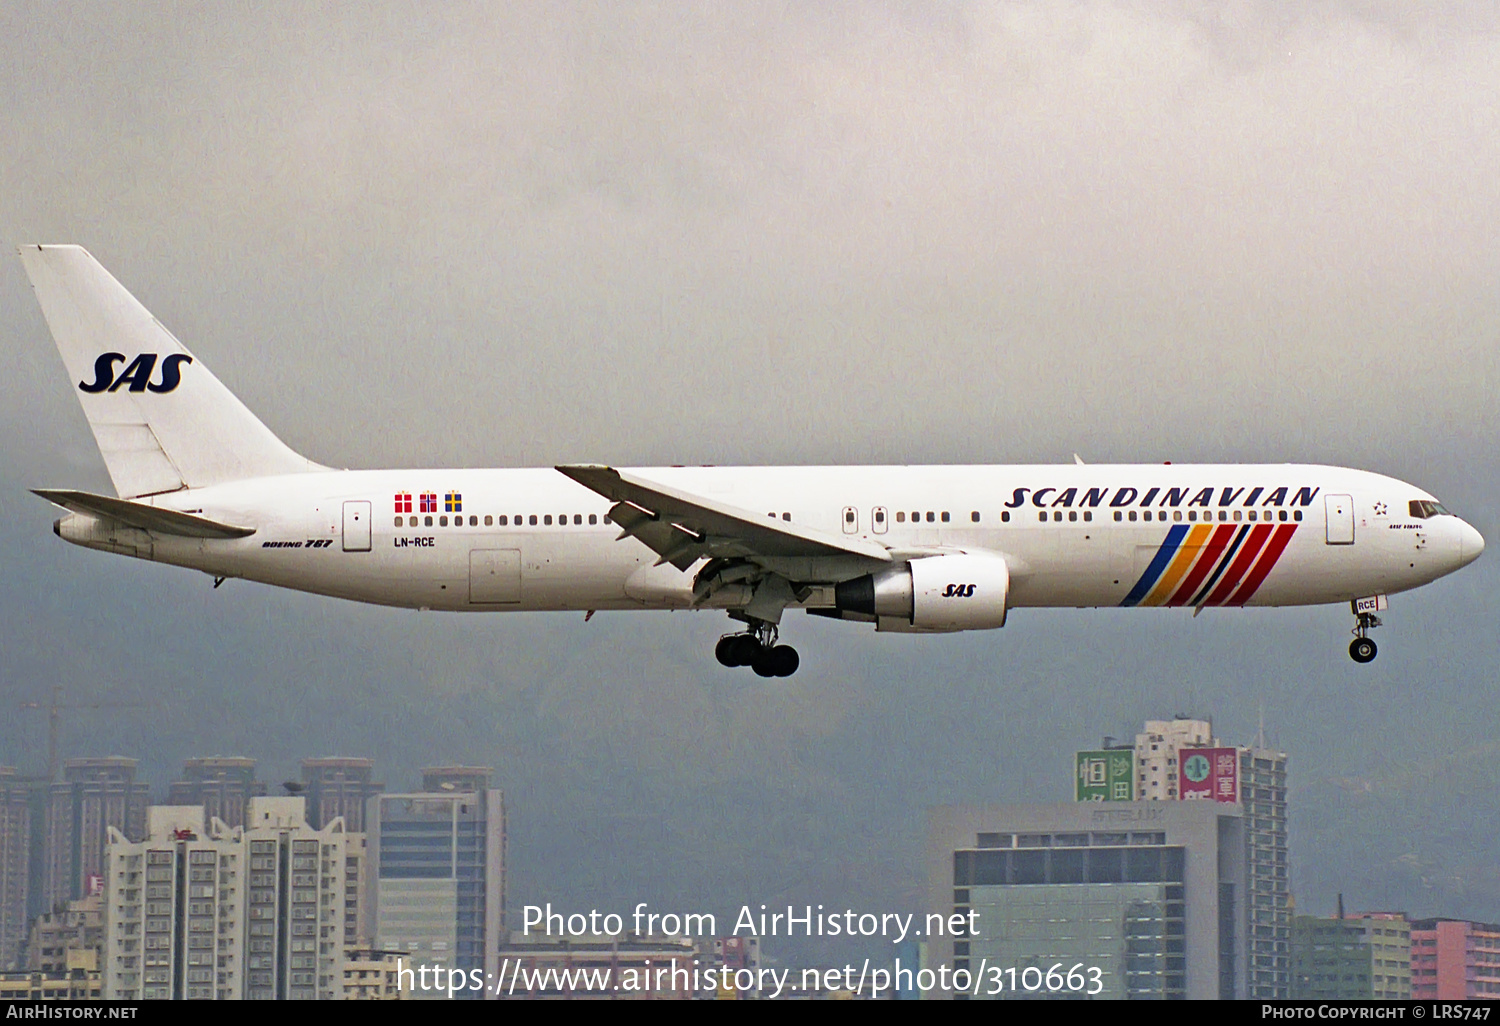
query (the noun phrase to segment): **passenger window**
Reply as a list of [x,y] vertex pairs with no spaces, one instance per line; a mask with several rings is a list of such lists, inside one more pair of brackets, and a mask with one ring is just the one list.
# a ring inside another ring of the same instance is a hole
[[885,524],[885,515],[884,511],[880,509],[876,509],[873,514],[873,521],[878,524]]
[[789,522],[792,518],[790,512],[783,512],[782,517],[783,521]]
[[611,518],[607,515],[604,515],[602,519],[603,524],[610,525],[612,522]]
[[1120,522],[1123,518],[1121,511],[1117,510],[1113,513],[1113,517],[1116,522]]
[[971,511],[971,522],[975,523],[979,523],[981,520],[980,512],[976,511]]
[[1288,519],[1286,510],[1279,510],[1277,516],[1280,521],[1284,522]]
[[433,525],[433,517],[429,515],[424,517],[424,525],[429,527]]
[[574,526],[581,526],[583,521],[582,515],[575,514],[573,520],[574,518]]
[[1054,511],[1052,515],[1053,522],[1062,522],[1062,511]]
[[1084,511],[1083,518],[1085,522],[1092,522],[1092,511],[1088,511]]
[[445,514],[439,518],[439,525],[447,527],[448,523],[448,518]]
[[400,515],[395,517],[394,525],[397,527],[403,527],[403,519]]
[[1190,522],[1195,522],[1197,519],[1197,512],[1193,510],[1188,510],[1187,517]]
[[1300,522],[1303,518],[1303,514],[1301,510],[1297,510],[1293,512],[1293,517],[1294,521]]
[[551,526],[553,522],[553,518],[551,514],[543,516],[543,522],[544,526]]
[[777,518],[775,512],[768,512],[767,517],[773,519]]
[[1001,516],[1002,522],[1008,523],[1011,518],[1010,511],[1002,511]]
[[946,523],[950,522],[950,513],[947,511],[943,511],[940,518],[942,522]]
[[492,526],[493,520],[492,515],[485,515],[484,522],[485,526]]
[[897,511],[895,518],[896,522],[900,523],[904,523],[906,519],[906,515],[904,511]]
[[1172,515],[1174,522],[1179,522],[1183,519],[1182,516],[1182,512],[1179,510],[1174,510]]
[[1228,520],[1228,515],[1226,511],[1220,510],[1218,514],[1218,519],[1222,522]]
[[1133,522],[1137,520],[1137,512],[1133,510],[1128,513],[1128,519]]
[[537,515],[529,515],[529,525],[533,526],[537,526],[538,520]]
[[1257,520],[1257,515],[1256,511],[1252,510],[1248,512],[1247,517],[1248,520],[1253,522]]
[[926,516],[926,521],[930,523],[935,521],[935,513],[932,511],[927,511]]
[[1039,511],[1039,522],[1048,522],[1048,515],[1046,511]]
[[588,519],[588,524],[592,526],[597,524],[597,514],[589,514]]
[[1235,510],[1233,513],[1233,520],[1238,523],[1241,519],[1241,511]]
[[1068,520],[1071,522],[1076,522],[1078,518],[1078,515],[1076,511],[1069,511],[1068,516]]
[[846,524],[853,524],[855,521],[855,514],[853,510],[846,510],[844,514],[844,519]]

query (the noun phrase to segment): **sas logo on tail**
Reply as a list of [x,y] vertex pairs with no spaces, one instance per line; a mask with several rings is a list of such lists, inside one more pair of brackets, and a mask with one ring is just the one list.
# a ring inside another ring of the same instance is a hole
[[125,362],[126,356],[120,353],[103,353],[97,359],[94,366],[95,380],[91,383],[79,382],[78,387],[86,393],[114,392],[127,385],[130,392],[170,393],[181,383],[181,364],[192,362],[192,357],[182,354],[168,355],[161,363],[161,378],[156,383],[150,380],[159,358],[155,353],[141,353],[115,377],[114,364]]
[[956,584],[950,583],[942,593],[942,597],[948,598],[959,597],[965,598],[972,597],[976,589],[976,585],[972,583],[962,584]]

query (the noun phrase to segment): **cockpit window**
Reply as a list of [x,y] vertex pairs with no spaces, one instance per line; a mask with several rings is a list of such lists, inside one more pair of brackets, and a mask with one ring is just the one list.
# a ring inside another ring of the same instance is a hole
[[1439,515],[1452,515],[1441,503],[1434,500],[1410,500],[1409,505],[1409,515],[1415,518],[1425,519]]

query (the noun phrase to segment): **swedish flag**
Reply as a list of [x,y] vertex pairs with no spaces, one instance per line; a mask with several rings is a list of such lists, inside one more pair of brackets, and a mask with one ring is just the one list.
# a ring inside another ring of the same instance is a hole
[[445,500],[445,512],[452,513],[462,512],[462,498],[461,493],[455,492],[446,493]]

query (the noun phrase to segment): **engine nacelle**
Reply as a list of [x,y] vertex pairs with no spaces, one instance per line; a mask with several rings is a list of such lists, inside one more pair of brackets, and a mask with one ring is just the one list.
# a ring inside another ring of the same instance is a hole
[[998,628],[1005,625],[1010,575],[1005,561],[997,556],[957,554],[917,559],[905,564],[838,584],[835,589],[835,605],[840,611],[875,618],[900,618],[917,630],[954,631]]

